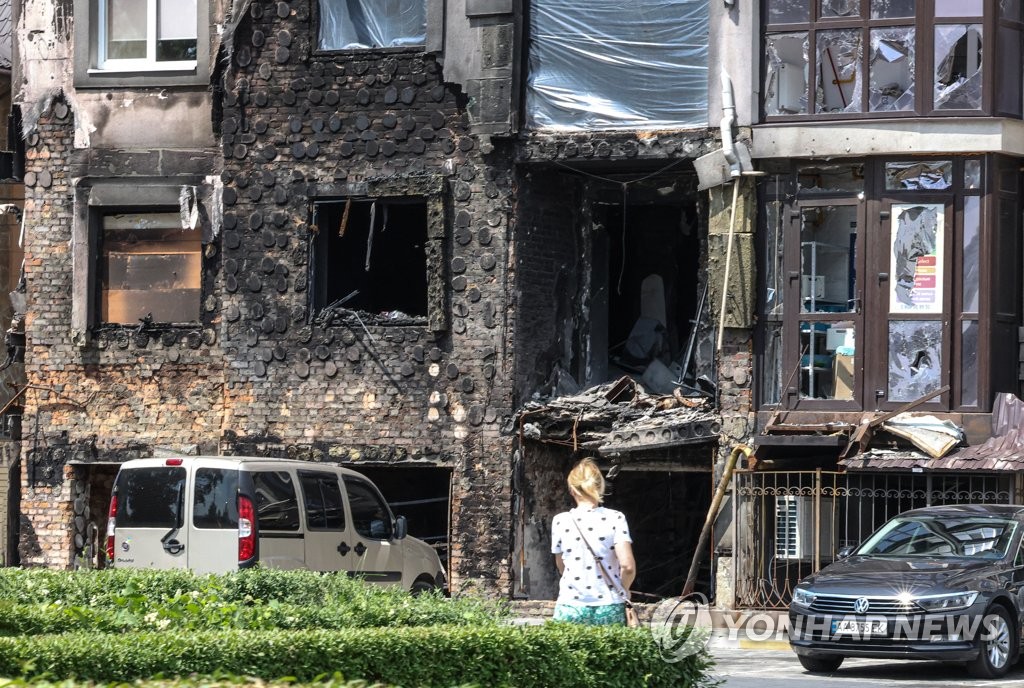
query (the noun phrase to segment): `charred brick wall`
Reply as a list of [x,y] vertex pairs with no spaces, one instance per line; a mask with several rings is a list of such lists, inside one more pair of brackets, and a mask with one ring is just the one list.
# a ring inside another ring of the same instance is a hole
[[[509,371],[511,331],[507,292],[510,181],[508,155],[500,149],[482,151],[479,140],[469,135],[465,105],[458,89],[446,83],[435,57],[414,51],[317,52],[309,3],[255,3],[236,33],[231,64],[226,73],[222,130],[224,168],[223,338],[227,359],[223,448],[227,453],[268,452],[318,460],[340,460],[351,464],[424,462],[453,469],[452,568],[453,588],[476,582],[489,589],[507,590],[509,563],[510,442],[499,429],[510,410]],[[313,205],[319,202],[406,196],[428,199],[428,317],[390,319],[343,312],[332,318],[313,305],[309,294],[326,275],[310,269],[311,252],[319,232],[340,232],[340,227],[313,225]]]
[[516,382],[517,398],[525,400],[545,383],[557,362],[568,372],[574,348],[573,337],[574,310],[578,308],[581,275],[585,268],[582,243],[579,236],[580,202],[578,185],[567,175],[551,170],[519,168],[517,182],[515,236],[516,257],[517,339],[515,348],[517,369]]

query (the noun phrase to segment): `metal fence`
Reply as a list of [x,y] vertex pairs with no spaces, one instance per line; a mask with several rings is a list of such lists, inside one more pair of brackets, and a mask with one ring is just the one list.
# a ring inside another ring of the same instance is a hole
[[788,606],[793,587],[803,578],[832,562],[841,548],[858,544],[891,517],[910,509],[933,505],[969,503],[1013,503],[1020,494],[1015,474],[947,473],[888,474],[884,473],[845,473],[817,470],[788,472],[738,471],[734,479],[733,521],[735,525],[733,572],[736,605],[741,608],[784,608]]

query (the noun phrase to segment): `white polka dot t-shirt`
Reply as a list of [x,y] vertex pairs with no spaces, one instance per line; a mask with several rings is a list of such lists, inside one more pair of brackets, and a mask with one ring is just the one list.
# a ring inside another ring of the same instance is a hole
[[[588,606],[615,604],[626,601],[621,592],[621,577],[619,563],[614,551],[614,545],[621,542],[632,542],[625,516],[621,512],[603,507],[590,509],[578,507],[554,516],[552,524],[552,554],[562,554],[564,569],[560,582],[558,602],[563,603]],[[601,558],[615,585],[610,589],[596,566],[594,554]],[[581,530],[594,553],[593,555],[581,539]],[[580,526],[578,530],[572,519]]]

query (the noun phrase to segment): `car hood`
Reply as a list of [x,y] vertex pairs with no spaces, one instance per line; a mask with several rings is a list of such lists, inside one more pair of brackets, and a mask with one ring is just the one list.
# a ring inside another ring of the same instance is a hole
[[959,559],[939,559],[923,558],[910,560],[885,557],[852,556],[829,565],[803,581],[801,585],[810,587],[818,594],[867,595],[887,596],[906,591],[922,594],[942,592],[946,590],[959,590],[973,581],[989,578],[997,573],[1001,566],[1000,562]]

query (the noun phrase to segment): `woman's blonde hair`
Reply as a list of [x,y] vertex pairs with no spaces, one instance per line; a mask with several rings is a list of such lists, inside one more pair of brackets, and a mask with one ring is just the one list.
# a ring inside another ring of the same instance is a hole
[[605,490],[605,480],[593,459],[585,458],[575,464],[568,476],[568,486],[573,490],[599,504],[603,501]]

